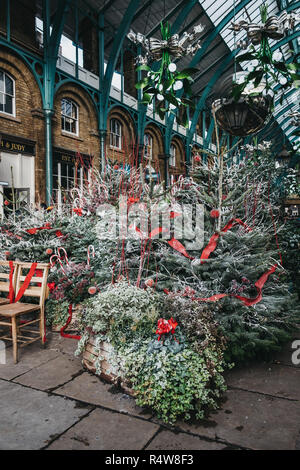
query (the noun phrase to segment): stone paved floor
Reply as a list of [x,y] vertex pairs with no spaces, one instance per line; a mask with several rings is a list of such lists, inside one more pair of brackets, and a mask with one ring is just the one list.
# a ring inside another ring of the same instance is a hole
[[[0,449],[121,450],[213,450],[236,449],[300,449],[300,366],[294,366],[291,361],[291,343],[270,362],[232,370],[226,375],[228,388],[223,406],[218,412],[212,413],[206,421],[191,424],[178,422],[175,428],[165,425],[143,409],[136,406],[133,399],[122,393],[116,393],[112,387],[82,369],[81,360],[73,356],[77,341],[63,338],[58,334],[50,333],[46,349],[41,349],[37,343],[21,350],[20,363],[13,365],[11,348],[7,349],[7,365],[0,365]],[[299,332],[294,338],[300,338]]]

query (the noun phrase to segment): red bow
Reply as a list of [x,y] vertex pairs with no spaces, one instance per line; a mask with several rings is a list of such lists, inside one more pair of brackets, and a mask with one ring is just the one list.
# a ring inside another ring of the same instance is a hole
[[159,335],[158,341],[160,341],[162,335],[166,334],[170,332],[173,334],[174,334],[175,330],[178,325],[178,323],[172,318],[168,320],[168,321],[162,318],[161,317],[158,321],[157,330],[156,329],[156,334]]

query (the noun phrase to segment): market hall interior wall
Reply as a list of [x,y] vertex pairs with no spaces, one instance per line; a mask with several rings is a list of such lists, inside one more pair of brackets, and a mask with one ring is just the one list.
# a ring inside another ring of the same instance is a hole
[[44,202],[45,196],[45,164],[44,157],[45,153],[44,130],[44,122],[42,108],[42,100],[39,88],[31,72],[21,58],[13,54],[5,47],[1,46],[0,51],[0,69],[6,73],[14,80],[15,86],[15,115],[11,115],[0,112],[0,133],[3,135],[8,135],[13,137],[16,142],[19,138],[28,139],[35,142],[35,156],[33,156],[35,165],[35,197],[36,201]]

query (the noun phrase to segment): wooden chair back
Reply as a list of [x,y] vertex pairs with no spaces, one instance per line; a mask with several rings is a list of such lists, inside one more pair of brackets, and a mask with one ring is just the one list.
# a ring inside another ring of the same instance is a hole
[[[37,297],[40,299],[39,302],[40,307],[43,307],[45,300],[47,296],[47,281],[50,265],[49,263],[38,263],[36,267],[36,271],[31,279],[27,289],[24,292],[22,297]],[[16,290],[15,288],[16,297],[21,288],[32,265],[32,263],[28,262],[18,262],[18,269],[16,283]],[[42,276],[37,276],[36,273],[37,269],[42,272]],[[28,273],[24,274],[25,269]]]
[[[4,292],[7,293],[9,292],[10,284],[10,262],[8,261],[4,261],[0,260],[0,292]],[[16,262],[13,262],[14,269],[12,281],[12,285],[14,290],[15,290],[16,282],[17,277],[18,267]]]

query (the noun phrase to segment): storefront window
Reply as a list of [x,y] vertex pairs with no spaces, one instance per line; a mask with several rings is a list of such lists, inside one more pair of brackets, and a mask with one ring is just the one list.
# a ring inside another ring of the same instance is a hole
[[14,80],[8,75],[4,72],[0,70],[0,112],[3,112],[7,114],[14,115],[15,113],[15,105]]
[[71,163],[59,162],[54,163],[53,180],[53,193],[54,203],[57,203],[59,205],[63,203],[68,203],[70,200],[70,191],[75,188],[82,190],[84,186],[88,184],[88,180],[89,170],[85,171],[83,169],[81,166]]

